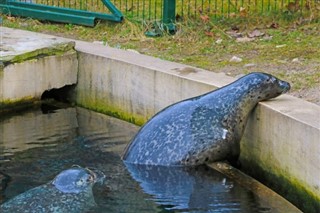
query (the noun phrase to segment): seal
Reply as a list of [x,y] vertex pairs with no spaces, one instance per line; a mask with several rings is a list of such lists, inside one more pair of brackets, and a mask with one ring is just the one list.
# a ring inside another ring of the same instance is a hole
[[100,182],[101,184],[106,176],[100,171],[77,166],[61,172],[51,181],[47,183],[29,190],[11,199],[0,206],[0,212],[6,213],[13,212],[17,213],[20,212],[37,212],[41,213],[54,212],[68,212],[72,213],[81,212],[85,212],[96,206],[93,194],[92,188],[94,184]]
[[158,113],[147,122],[139,131],[126,148],[122,157],[126,163],[151,165],[161,165],[166,166],[181,165],[194,166],[221,160],[228,160],[233,163],[237,161],[240,153],[240,140],[243,134],[249,113],[256,105],[260,101],[267,100],[278,96],[286,92],[290,89],[290,84],[275,77],[269,74],[258,72],[248,74],[232,83],[214,91],[192,98],[184,100],[169,106]]

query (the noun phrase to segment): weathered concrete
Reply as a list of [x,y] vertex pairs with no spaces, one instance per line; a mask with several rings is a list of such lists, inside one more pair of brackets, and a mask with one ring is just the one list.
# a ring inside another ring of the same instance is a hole
[[231,82],[233,79],[222,74],[218,74],[190,67],[180,64],[172,63],[151,57],[141,55],[127,51],[119,50],[100,46],[83,42],[77,42],[76,48],[79,53],[79,73],[76,99],[78,104],[88,107],[94,110],[104,112],[141,125],[157,112],[168,105],[183,99],[201,94]]
[[[241,144],[241,154],[240,159],[245,170],[253,176],[258,176],[280,190],[283,195],[292,200],[298,199],[301,205],[309,209],[309,212],[320,212],[320,112],[320,107],[316,105],[288,95],[284,95],[279,98],[265,102],[261,102],[252,115],[247,125]],[[311,195],[318,203],[310,204],[307,194]],[[291,189],[292,185],[295,190]],[[275,180],[279,181],[274,183]]]
[[44,91],[56,88],[60,88],[66,85],[76,84],[77,80],[77,74],[78,66],[77,55],[74,49],[74,42],[46,35],[1,27],[2,42],[0,48],[0,59],[2,67],[0,70],[0,106],[2,107],[19,102],[26,102],[40,99]]
[[[220,74],[215,73],[130,52],[77,41],[76,49],[79,53],[79,74],[77,90],[77,103],[87,108],[111,114],[130,121],[140,124],[144,123],[149,117],[168,105],[186,98],[201,94],[224,85],[233,81],[233,78]],[[300,205],[299,207],[313,211],[317,211],[317,203],[320,199],[320,183],[319,179],[320,169],[319,165],[320,159],[320,106],[286,95],[284,95],[269,101],[259,103],[249,120],[244,137],[241,142],[241,155],[240,159],[245,169],[255,176],[255,171],[261,171],[256,177],[269,183],[276,188],[284,187],[283,195],[298,205],[305,202],[309,202],[306,207]]]

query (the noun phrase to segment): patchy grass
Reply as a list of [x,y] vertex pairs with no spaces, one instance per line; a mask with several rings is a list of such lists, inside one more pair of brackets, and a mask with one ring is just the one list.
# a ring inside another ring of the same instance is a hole
[[[127,20],[122,23],[100,22],[93,28],[68,24],[61,24],[42,22],[35,20],[3,16],[3,26],[45,33],[92,42],[97,41],[112,47],[124,49],[134,49],[142,53],[168,60],[182,63],[216,72],[223,72],[231,76],[235,76],[254,71],[260,71],[270,73],[288,81],[292,84],[291,94],[316,103],[320,104],[320,18],[306,19],[288,19],[274,17],[252,18],[241,18],[213,20],[201,16],[194,19],[183,20],[176,25],[177,31],[175,35],[164,34],[160,37],[151,38],[144,35],[145,30],[151,27]],[[253,41],[238,42],[234,35],[238,33],[245,37],[255,29],[257,29],[265,36],[256,36]],[[229,61],[234,56],[240,57],[242,61],[237,63]]]

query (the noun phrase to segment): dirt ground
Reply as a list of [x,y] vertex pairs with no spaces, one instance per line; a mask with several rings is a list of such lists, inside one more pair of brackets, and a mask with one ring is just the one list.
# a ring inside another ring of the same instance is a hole
[[320,106],[320,20],[306,23],[291,22],[287,23],[275,20],[271,20],[263,22],[245,22],[239,23],[235,22],[219,24],[200,19],[193,22],[181,23],[175,35],[167,35],[151,38],[144,35],[144,30],[141,25],[126,21],[120,24],[100,23],[91,28],[76,25],[51,23],[6,16],[3,16],[3,26],[38,32],[91,42],[97,42],[108,46],[127,50],[129,49],[144,54],[216,72],[221,72],[234,77],[239,77],[250,72],[258,71],[272,74],[283,80],[287,81],[292,85],[289,94]]
[[[285,70],[285,73],[296,73],[296,77],[290,81],[288,80],[292,87],[296,84],[301,84],[304,78],[306,73],[311,73],[320,74],[320,63],[316,62],[312,63],[304,63],[304,64],[288,62],[289,63],[279,64],[268,63],[252,64],[248,63],[246,68],[246,72],[250,72],[259,71],[273,74],[281,79],[286,79],[283,73]],[[314,79],[317,83],[313,86],[309,88],[305,88],[302,86],[296,86],[296,89],[289,91],[288,94],[305,100],[311,102],[320,106],[320,79]],[[240,67],[236,66],[224,66],[220,71],[228,75],[236,77],[243,75],[243,66]],[[312,75],[317,78],[318,75]]]

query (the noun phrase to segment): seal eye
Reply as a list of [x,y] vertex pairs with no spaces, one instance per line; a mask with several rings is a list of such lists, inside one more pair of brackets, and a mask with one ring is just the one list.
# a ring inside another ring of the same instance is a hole
[[85,181],[82,177],[81,179],[80,179],[76,182],[76,186],[82,186]]
[[269,82],[274,83],[276,80],[276,78],[272,77],[269,77],[266,81],[267,83],[271,83]]

